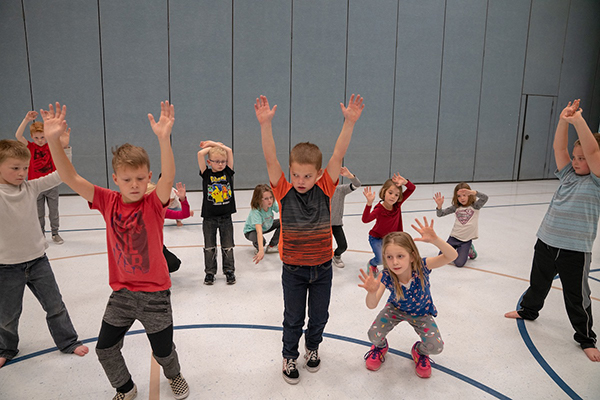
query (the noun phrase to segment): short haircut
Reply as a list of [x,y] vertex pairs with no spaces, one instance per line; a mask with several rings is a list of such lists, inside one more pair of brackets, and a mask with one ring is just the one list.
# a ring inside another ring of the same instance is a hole
[[209,158],[215,155],[221,155],[226,157],[227,159],[227,151],[223,148],[219,146],[214,146],[209,149],[208,154]]
[[34,121],[30,126],[30,134],[32,135],[36,132],[43,132],[44,130],[44,125],[43,123],[39,121]]
[[252,197],[251,202],[251,208],[254,209],[258,210],[261,208],[262,204],[262,197],[265,192],[269,192],[273,195],[272,187],[271,189],[270,185],[264,184],[260,184],[255,187]]
[[402,201],[403,197],[403,195],[402,188],[397,186],[392,179],[387,179],[384,183],[379,193],[379,197],[381,200],[385,200],[385,192],[391,187],[397,187],[400,191],[399,197],[397,201],[398,202]]
[[322,153],[318,146],[312,143],[308,142],[303,142],[295,145],[291,150],[289,160],[289,164],[296,163],[302,165],[314,165],[318,171],[322,166]]
[[403,293],[402,286],[396,274],[391,271],[387,263],[387,259],[384,255],[388,246],[392,244],[402,247],[409,253],[412,258],[411,263],[411,271],[416,271],[420,278],[423,290],[425,285],[423,262],[418,249],[412,237],[407,232],[393,232],[384,236],[382,243],[382,256],[384,268],[388,270],[392,282],[396,293],[396,300],[405,300]]
[[0,141],[0,163],[2,163],[9,158],[13,158],[24,161],[29,161],[31,157],[31,154],[26,145],[20,142],[15,140],[10,140],[4,139]]
[[137,169],[146,166],[150,171],[150,162],[148,154],[144,148],[126,143],[116,148],[112,149],[113,156],[112,163],[113,171],[116,172],[118,168],[124,167]]
[[461,189],[466,189],[471,190],[471,187],[465,182],[461,182],[455,186],[452,200],[452,204],[457,208],[462,207],[467,207],[473,204],[476,200],[476,196],[474,195],[469,195],[469,197],[466,205],[463,206],[458,200],[458,191]]
[[[594,133],[593,135],[597,142],[600,148],[600,133]],[[581,143],[579,139],[575,141],[574,146],[574,147],[582,145],[581,144]]]

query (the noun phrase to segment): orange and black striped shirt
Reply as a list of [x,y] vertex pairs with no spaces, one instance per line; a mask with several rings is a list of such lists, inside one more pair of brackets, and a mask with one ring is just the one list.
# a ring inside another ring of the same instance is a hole
[[287,181],[283,172],[277,184],[273,188],[274,195],[279,204],[281,229],[279,250],[281,259],[285,264],[300,266],[314,266],[322,264],[332,259],[332,240],[330,202],[338,182],[333,183],[326,170],[323,175],[311,189],[303,194],[296,191],[291,183]]

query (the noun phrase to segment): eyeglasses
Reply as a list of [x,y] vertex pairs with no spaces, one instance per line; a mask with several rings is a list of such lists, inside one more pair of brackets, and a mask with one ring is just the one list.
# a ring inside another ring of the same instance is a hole
[[226,164],[227,161],[225,160],[209,160],[211,159],[207,160],[210,161],[212,163],[220,165],[222,164]]

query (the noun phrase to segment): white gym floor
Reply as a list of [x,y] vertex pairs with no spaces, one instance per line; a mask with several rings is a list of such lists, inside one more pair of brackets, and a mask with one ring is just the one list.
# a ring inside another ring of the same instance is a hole
[[[297,386],[288,385],[281,377],[281,335],[282,311],[281,264],[277,254],[269,254],[257,265],[252,263],[253,249],[241,231],[249,209],[250,191],[236,191],[238,213],[233,214],[236,244],[235,252],[237,285],[226,286],[219,255],[219,274],[214,286],[204,286],[203,243],[200,213],[201,191],[187,194],[195,215],[178,228],[173,220],[165,222],[165,243],[183,262],[180,270],[172,275],[172,299],[176,342],[183,373],[190,387],[190,399],[358,399],[381,398],[422,399],[596,399],[600,398],[600,363],[591,363],[572,338],[573,332],[565,311],[559,279],[555,284],[537,321],[522,323],[504,318],[503,313],[515,309],[521,295],[527,289],[536,233],[558,181],[539,181],[471,184],[472,188],[488,194],[490,199],[480,213],[479,239],[474,242],[480,256],[461,269],[450,265],[431,273],[431,292],[439,313],[436,319],[446,346],[436,357],[431,379],[416,377],[409,350],[418,337],[408,324],[401,324],[388,335],[391,350],[379,372],[366,371],[363,356],[370,348],[366,333],[385,300],[374,310],[366,309],[364,289],[358,287],[358,272],[372,256],[367,238],[371,224],[362,224],[361,215],[365,203],[361,188],[346,197],[344,225],[350,249],[343,256],[346,268],[335,269],[329,320],[319,352],[322,360],[321,369],[313,374],[300,367],[301,380]],[[111,399],[114,393],[95,355],[94,347],[109,293],[104,222],[98,212],[89,210],[85,201],[75,196],[60,197],[62,246],[50,242],[47,252],[75,328],[91,351],[86,357],[62,354],[55,348],[45,323],[44,311],[27,289],[20,324],[20,354],[0,371],[0,399]],[[172,395],[167,380],[151,361],[150,346],[141,326],[137,321],[125,340],[124,354],[139,391],[138,399],[171,399]],[[409,233],[415,217],[435,217],[433,193],[441,190],[449,206],[454,184],[420,185],[403,206],[404,226]],[[600,331],[600,244],[596,240],[590,280],[596,334]],[[437,234],[446,239],[454,222],[454,215],[434,219]],[[419,244],[423,257],[438,254],[434,246]]]

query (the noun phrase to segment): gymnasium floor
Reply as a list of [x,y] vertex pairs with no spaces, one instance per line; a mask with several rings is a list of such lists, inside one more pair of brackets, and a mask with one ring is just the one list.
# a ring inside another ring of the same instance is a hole
[[[369,348],[366,332],[381,306],[371,311],[364,305],[365,291],[358,287],[358,271],[371,256],[367,238],[369,227],[359,220],[365,203],[360,189],[346,197],[345,230],[349,244],[344,269],[335,269],[329,321],[320,351],[323,367],[314,375],[301,368],[301,382],[293,387],[281,379],[281,332],[282,312],[281,265],[277,254],[267,254],[261,264],[252,264],[252,246],[243,236],[242,227],[249,210],[250,191],[236,191],[238,211],[234,216],[237,285],[227,286],[221,273],[214,286],[204,286],[200,208],[201,192],[190,193],[188,198],[197,215],[178,228],[169,220],[164,228],[166,245],[184,261],[180,270],[172,275],[172,292],[176,342],[184,375],[190,386],[190,399],[357,399],[380,398],[424,399],[539,399],[600,398],[600,363],[591,363],[572,339],[573,332],[566,315],[558,279],[537,322],[520,323],[504,318],[503,313],[514,309],[527,286],[536,232],[558,181],[475,183],[472,187],[489,195],[490,199],[480,214],[480,238],[475,242],[479,257],[460,269],[450,265],[434,271],[431,276],[432,294],[439,313],[437,319],[446,349],[432,360],[436,361],[431,379],[418,379],[408,353],[418,337],[407,324],[399,325],[388,337],[391,349],[382,368],[376,372],[365,370],[363,356]],[[47,252],[75,327],[91,352],[82,358],[57,352],[49,335],[40,305],[27,290],[20,325],[20,355],[0,370],[0,399],[111,399],[114,393],[93,351],[109,291],[107,275],[105,233],[102,217],[77,196],[64,196],[60,198],[62,246],[51,243]],[[125,340],[124,354],[139,390],[138,399],[172,399],[167,380],[151,361],[150,346],[138,322]],[[442,191],[448,206],[454,184],[421,185],[403,206],[404,224],[408,232],[415,217],[434,217],[433,192]],[[590,279],[595,320],[600,322],[600,244],[596,241]],[[455,217],[435,218],[435,227],[440,237],[447,238]],[[437,254],[434,246],[419,244],[423,257]]]

